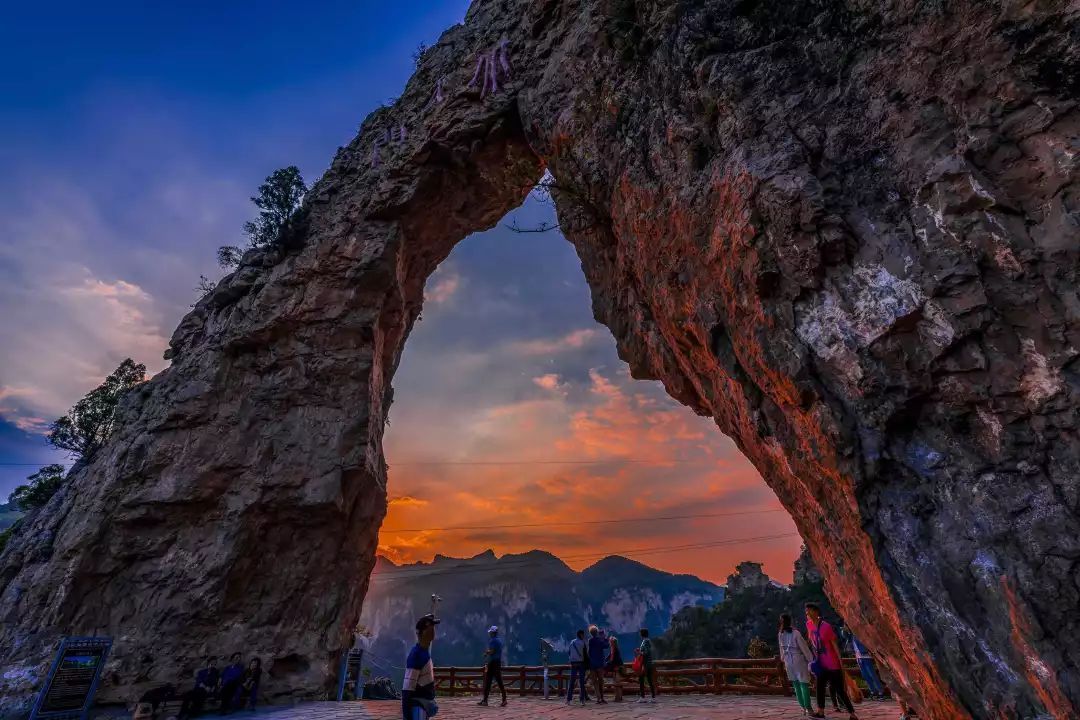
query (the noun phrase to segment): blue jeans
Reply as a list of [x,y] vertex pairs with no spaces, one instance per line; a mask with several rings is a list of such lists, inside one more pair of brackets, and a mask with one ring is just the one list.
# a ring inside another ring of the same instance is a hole
[[873,660],[869,658],[858,658],[858,663],[862,677],[867,684],[869,691],[871,695],[883,695],[883,687],[877,675],[874,665]]
[[585,679],[586,669],[584,662],[571,662],[571,673],[567,696],[567,702],[572,702],[575,682],[580,680],[580,699],[583,704],[585,701]]

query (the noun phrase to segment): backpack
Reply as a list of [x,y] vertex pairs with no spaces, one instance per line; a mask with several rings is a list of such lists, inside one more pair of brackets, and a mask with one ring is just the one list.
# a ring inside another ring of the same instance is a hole
[[816,637],[816,641],[813,646],[814,655],[814,659],[810,662],[809,667],[810,672],[816,676],[820,676],[824,670],[824,667],[820,660],[822,644],[820,634],[820,622],[815,625],[814,637]]

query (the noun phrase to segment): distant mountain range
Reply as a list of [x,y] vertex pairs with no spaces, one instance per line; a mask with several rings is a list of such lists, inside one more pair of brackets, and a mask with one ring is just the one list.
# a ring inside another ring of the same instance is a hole
[[538,663],[540,639],[548,640],[557,650],[552,662],[566,662],[565,652],[576,631],[593,623],[620,637],[627,658],[631,658],[638,630],[645,626],[658,636],[668,628],[673,614],[688,606],[711,607],[724,599],[724,588],[692,576],[667,573],[619,556],[610,556],[578,573],[553,555],[540,550],[498,557],[491,550],[467,559],[436,556],[433,562],[399,566],[379,556],[360,621],[373,636],[370,651],[373,673],[394,676],[415,639],[414,626],[417,617],[431,611],[431,594],[442,596],[438,612],[442,620],[433,653],[439,666],[476,666],[481,664],[489,626],[497,625],[504,640],[507,664]]

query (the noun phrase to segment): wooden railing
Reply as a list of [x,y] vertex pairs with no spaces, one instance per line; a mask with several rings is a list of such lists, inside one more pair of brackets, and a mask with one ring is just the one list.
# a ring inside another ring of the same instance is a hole
[[[780,657],[762,659],[703,658],[680,660],[659,660],[654,663],[657,692],[663,694],[723,694],[794,695]],[[484,667],[439,667],[435,669],[436,690],[439,695],[464,695],[481,693],[483,689]],[[520,666],[503,666],[502,675],[508,695],[543,695],[544,666]],[[638,693],[638,677],[625,666],[617,679],[607,672],[605,679],[605,690],[619,700],[624,693],[634,694]],[[551,696],[566,695],[570,678],[570,665],[548,665],[548,685]],[[856,680],[862,679],[855,658],[843,658],[844,670]],[[586,679],[586,686],[593,692],[591,678]]]
[[[657,692],[667,694],[706,693],[716,694],[729,693],[787,695],[793,694],[779,658],[759,659],[738,659],[704,658],[684,660],[661,660],[654,663]],[[483,690],[483,667],[440,667],[435,670],[436,690],[440,695],[476,694]],[[543,695],[543,666],[504,666],[502,676],[509,695]],[[605,689],[618,698],[625,692],[637,694],[639,678],[626,667],[616,680],[609,672],[605,679]],[[567,692],[570,676],[570,665],[549,665],[548,670],[548,684],[551,695],[563,695]],[[587,679],[587,686],[591,688],[591,681]]]

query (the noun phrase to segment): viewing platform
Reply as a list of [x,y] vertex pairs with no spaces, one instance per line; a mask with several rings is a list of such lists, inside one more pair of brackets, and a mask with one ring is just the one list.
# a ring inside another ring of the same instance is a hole
[[[510,698],[507,708],[500,707],[497,701],[486,707],[478,706],[476,697],[440,698],[438,720],[552,720],[596,718],[600,720],[798,720],[803,716],[793,698],[776,696],[721,695],[660,696],[656,703],[610,702],[606,705],[566,705],[563,699],[554,698],[547,700],[534,696]],[[399,701],[359,701],[355,702],[326,702],[303,704],[294,707],[267,709],[256,713],[236,713],[241,717],[256,715],[264,720],[398,720],[402,715]],[[879,702],[866,701],[855,707],[860,720],[896,720],[900,715],[899,706],[891,700]],[[828,715],[831,720],[846,719],[846,714],[837,714],[830,711]]]

